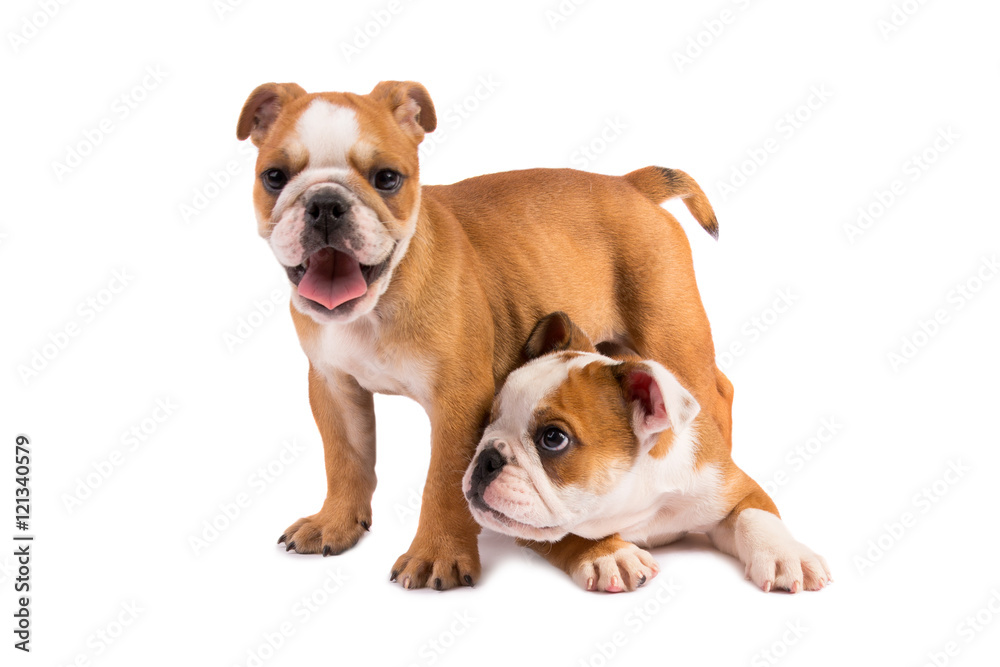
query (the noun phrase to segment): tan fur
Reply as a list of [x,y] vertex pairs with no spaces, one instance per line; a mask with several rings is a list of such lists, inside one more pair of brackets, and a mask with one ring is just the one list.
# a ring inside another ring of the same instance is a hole
[[582,487],[598,493],[607,492],[611,469],[628,470],[638,453],[639,444],[629,425],[630,410],[623,397],[620,386],[608,366],[601,364],[590,364],[584,367],[572,369],[567,378],[553,394],[549,396],[538,406],[533,425],[529,427],[529,432],[536,432],[550,425],[558,426],[574,440],[573,445],[565,455],[541,458],[547,474],[556,484]]
[[[406,586],[447,588],[478,579],[477,524],[472,520],[459,487],[496,389],[521,359],[522,347],[537,319],[547,313],[563,309],[592,340],[617,340],[668,367],[695,396],[705,416],[702,438],[707,460],[721,460],[730,450],[731,395],[721,391],[710,329],[695,283],[690,248],[680,224],[657,203],[668,196],[682,196],[702,226],[711,232],[716,224],[704,194],[684,172],[643,169],[621,178],[563,169],[538,169],[481,176],[450,185],[420,187],[416,147],[425,131],[433,129],[431,100],[419,83],[381,83],[371,95],[343,93],[306,94],[293,84],[269,84],[279,92],[267,97],[272,110],[261,119],[252,93],[238,122],[238,136],[251,136],[259,147],[257,174],[277,165],[294,173],[307,158],[289,144],[298,118],[316,97],[356,111],[364,145],[378,148],[351,154],[351,168],[361,176],[386,163],[407,177],[398,193],[382,197],[359,175],[350,185],[390,230],[399,230],[418,205],[416,231],[387,291],[375,306],[379,334],[372,353],[420,357],[429,363],[427,407],[432,426],[431,460],[417,534],[409,550],[395,564],[392,576]],[[375,446],[360,424],[374,424],[368,391],[383,391],[383,387],[360,388],[345,378],[325,389],[310,378],[310,402],[324,441],[328,478],[328,497],[320,513],[292,525],[284,536],[298,551],[311,553],[350,547],[370,520],[370,500],[375,481],[365,452]],[[351,325],[321,324],[292,308],[296,329],[305,350],[316,349],[322,327]],[[275,196],[266,192],[258,180],[253,194],[262,236],[269,237]],[[415,117],[409,99],[421,108]]]

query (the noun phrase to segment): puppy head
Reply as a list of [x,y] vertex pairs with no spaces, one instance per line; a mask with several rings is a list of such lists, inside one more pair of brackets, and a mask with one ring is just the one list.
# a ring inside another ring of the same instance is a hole
[[436,126],[435,109],[425,88],[414,82],[380,82],[370,94],[330,93],[309,94],[296,84],[267,83],[252,91],[238,119],[237,138],[250,140],[259,148],[253,197],[260,234],[267,240],[292,283],[294,307],[319,322],[349,321],[371,311],[386,288],[415,231],[420,199],[417,145]]
[[584,334],[561,312],[541,319],[524,349],[529,361],[509,375],[494,402],[491,418],[463,480],[463,490],[475,519],[483,526],[517,537],[540,541],[556,541],[582,524],[616,516],[623,510],[621,502],[638,477],[636,469],[650,458],[649,452],[665,430],[680,434],[690,428],[700,409],[692,395],[660,363],[636,358],[615,359],[599,354]]

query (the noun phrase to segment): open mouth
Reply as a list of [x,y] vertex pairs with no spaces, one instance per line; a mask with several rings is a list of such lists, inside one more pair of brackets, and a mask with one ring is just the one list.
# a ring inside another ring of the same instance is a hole
[[352,255],[332,247],[324,247],[309,256],[300,264],[293,267],[285,267],[289,280],[297,287],[299,295],[325,309],[331,311],[346,303],[366,294],[369,286],[380,277],[387,267],[391,257],[376,265],[363,265]]

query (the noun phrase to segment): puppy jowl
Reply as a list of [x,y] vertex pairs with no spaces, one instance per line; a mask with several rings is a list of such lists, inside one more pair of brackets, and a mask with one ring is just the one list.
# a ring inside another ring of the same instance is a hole
[[[419,181],[420,152],[442,123],[463,122],[498,86],[486,77],[458,109],[437,110],[426,88],[417,82],[382,81],[369,94],[309,93],[295,83],[265,83],[250,93],[237,120],[237,137],[257,147],[253,198],[258,230],[290,282],[293,323],[309,363],[309,401],[324,444],[328,491],[322,507],[285,528],[278,541],[290,552],[333,556],[355,546],[373,525],[371,500],[376,481],[374,392],[403,395],[416,400],[431,417],[431,459],[412,545],[388,570],[390,580],[406,588],[472,586],[481,575],[477,536],[481,524],[522,538],[590,591],[634,591],[648,584],[659,573],[655,560],[641,547],[666,543],[689,531],[708,532],[719,548],[745,561],[756,586],[796,590],[821,588],[830,578],[822,559],[790,537],[770,500],[725,454],[696,465],[697,451],[730,452],[732,385],[716,364],[709,325],[694,280],[689,245],[674,217],[658,205],[679,197],[702,228],[717,238],[718,224],[708,199],[693,178],[678,169],[649,166],[618,177],[565,169],[531,169],[474,177],[448,186],[422,186]],[[598,353],[591,339],[603,346],[634,347],[617,360]],[[557,267],[545,255],[517,250],[544,246],[563,257]],[[493,394],[509,373],[496,405]],[[727,519],[738,502],[744,513]],[[523,285],[512,298],[509,285]],[[536,324],[538,313],[554,313]]]

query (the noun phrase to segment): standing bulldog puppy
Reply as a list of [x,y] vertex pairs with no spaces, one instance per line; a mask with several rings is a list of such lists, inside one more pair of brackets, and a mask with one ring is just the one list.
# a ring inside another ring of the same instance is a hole
[[665,368],[654,360],[643,360],[616,344],[600,344],[602,355],[564,313],[555,313],[540,320],[523,350],[528,363],[510,374],[494,403],[490,421],[464,478],[463,489],[475,519],[484,526],[518,538],[569,574],[585,589],[618,592],[638,588],[658,572],[655,560],[643,548],[670,543],[690,532],[705,532],[719,549],[743,561],[747,577],[764,590],[820,590],[831,578],[824,559],[793,539],[764,491],[732,462],[728,452],[703,441],[702,434],[711,431],[711,417],[700,413],[699,401]]
[[381,82],[368,94],[308,93],[296,84],[264,84],[251,93],[240,115],[236,134],[258,146],[254,203],[260,235],[266,239],[292,285],[291,312],[302,348],[309,359],[309,401],[324,444],[328,494],[319,512],[294,522],[278,540],[297,553],[337,554],[353,546],[371,525],[371,499],[376,484],[373,392],[407,395],[422,404],[431,419],[431,457],[415,539],[390,572],[405,588],[470,586],[479,578],[478,531],[461,491],[462,474],[472,457],[496,389],[520,360],[521,345],[539,317],[554,310],[565,310],[594,340],[616,340],[669,367],[690,389],[702,407],[702,443],[721,452],[729,449],[732,386],[716,367],[710,329],[696,288],[689,245],[679,223],[658,205],[670,197],[682,197],[696,220],[715,236],[716,220],[702,189],[682,171],[648,166],[619,178],[564,169],[538,169],[487,175],[446,186],[420,187],[417,145],[436,125],[435,111],[426,88],[414,82]]

